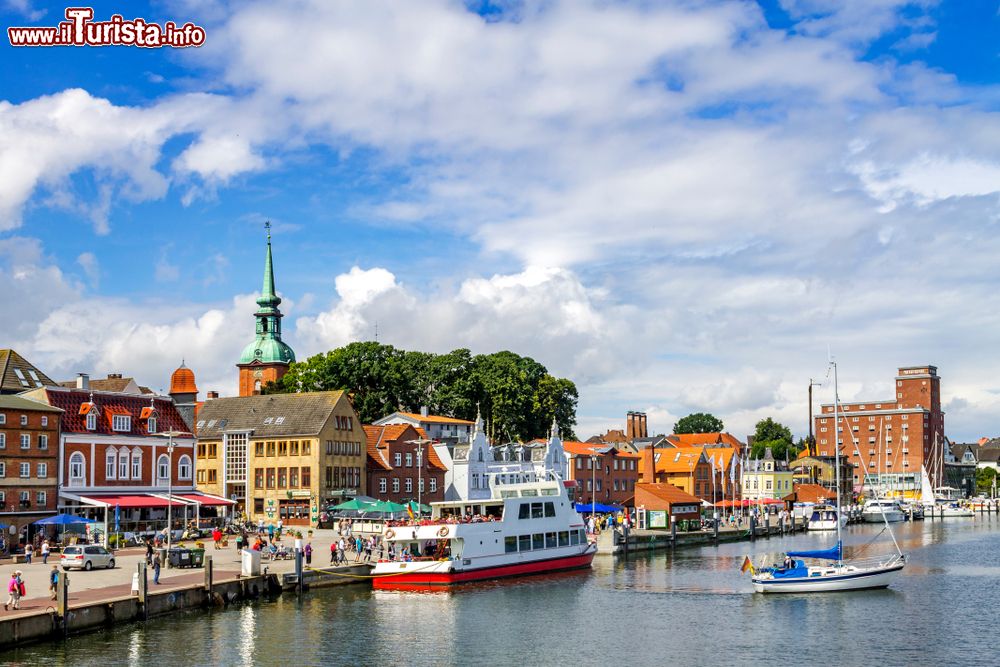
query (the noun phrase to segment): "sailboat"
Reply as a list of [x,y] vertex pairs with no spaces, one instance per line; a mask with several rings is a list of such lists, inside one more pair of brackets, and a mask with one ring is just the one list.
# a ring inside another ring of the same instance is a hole
[[[905,565],[905,556],[900,549],[888,521],[884,522],[896,548],[896,553],[863,559],[843,559],[842,525],[836,521],[837,541],[834,547],[822,550],[788,551],[782,564],[769,567],[755,568],[749,558],[745,559],[743,569],[750,571],[753,588],[757,593],[790,593],[829,592],[883,588],[889,586]],[[838,433],[839,403],[836,362],[830,360],[834,377],[834,439],[837,498],[837,510],[839,515],[841,509],[840,486],[840,446]],[[815,560],[816,564],[808,565],[801,559]]]
[[975,517],[973,509],[961,506],[953,496],[951,487],[939,487],[935,493],[926,469],[922,464],[921,469],[921,503],[933,516],[945,518],[954,517]]

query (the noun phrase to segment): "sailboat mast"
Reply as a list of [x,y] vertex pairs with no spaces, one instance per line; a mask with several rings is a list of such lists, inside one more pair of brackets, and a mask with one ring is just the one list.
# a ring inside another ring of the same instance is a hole
[[[837,505],[836,522],[837,538],[838,546],[842,544],[841,527],[841,499],[840,458],[839,453],[840,445],[838,407],[839,409],[839,393],[838,386],[837,365],[835,361],[830,361],[833,366],[834,378],[834,421],[835,475]],[[838,554],[838,565],[842,565],[842,546],[839,547]]]

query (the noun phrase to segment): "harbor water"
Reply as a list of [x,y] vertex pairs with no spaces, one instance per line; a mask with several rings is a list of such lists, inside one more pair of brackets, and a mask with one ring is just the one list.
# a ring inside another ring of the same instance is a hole
[[[1000,518],[979,515],[973,519],[949,519],[893,525],[909,562],[890,589],[861,592],[771,596],[752,593],[749,578],[738,571],[743,556],[833,545],[835,535],[810,533],[790,537],[633,556],[626,559],[598,558],[590,571],[471,585],[434,592],[375,591],[363,586],[326,589],[210,612],[192,612],[72,638],[64,643],[40,644],[0,653],[0,663],[9,664],[96,666],[167,664],[176,665],[610,665],[996,665],[993,632],[999,615],[995,601],[1000,593]],[[881,525],[857,525],[845,530],[848,552],[872,542],[867,555],[893,550],[892,543]]]

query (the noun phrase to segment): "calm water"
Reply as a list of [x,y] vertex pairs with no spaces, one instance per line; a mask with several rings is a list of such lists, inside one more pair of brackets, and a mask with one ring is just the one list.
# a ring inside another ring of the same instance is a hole
[[[764,596],[750,592],[749,580],[738,571],[743,555],[831,545],[834,536],[814,534],[689,550],[638,557],[626,561],[598,558],[592,571],[482,585],[432,593],[374,591],[359,587],[313,591],[299,601],[292,596],[211,613],[194,612],[71,639],[67,644],[43,645],[0,654],[0,662],[8,664],[93,665],[289,665],[604,665],[617,662],[627,665],[998,665],[1000,660],[994,653],[1000,590],[1000,521],[995,516],[972,519],[897,524],[897,536],[910,561],[902,576],[889,590],[817,595]],[[849,528],[844,542],[855,547],[868,542],[880,529],[868,525]],[[890,550],[886,534],[876,546]]]

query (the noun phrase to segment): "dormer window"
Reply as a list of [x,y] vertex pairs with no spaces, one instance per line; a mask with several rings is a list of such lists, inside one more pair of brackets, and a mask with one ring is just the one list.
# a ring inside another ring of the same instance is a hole
[[127,415],[113,415],[112,428],[115,432],[127,432],[131,430],[131,417]]
[[86,426],[87,430],[96,430],[97,426],[97,416],[95,412],[89,412],[86,417]]
[[147,429],[149,434],[155,434],[157,431],[157,420],[155,416],[150,416],[147,422]]

